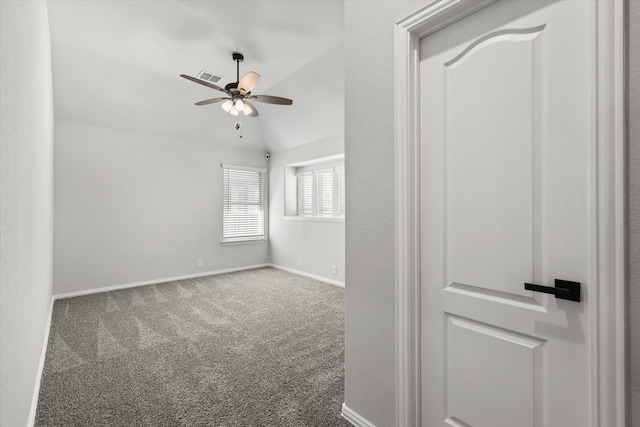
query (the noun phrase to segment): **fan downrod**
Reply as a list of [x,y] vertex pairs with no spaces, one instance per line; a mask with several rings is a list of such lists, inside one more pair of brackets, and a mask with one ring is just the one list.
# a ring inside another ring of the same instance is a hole
[[233,52],[232,55],[233,60],[236,62],[237,68],[237,78],[236,82],[232,82],[228,84],[225,86],[225,90],[230,91],[236,93],[238,92],[237,87],[239,83],[239,63],[244,61],[244,55],[238,52]]

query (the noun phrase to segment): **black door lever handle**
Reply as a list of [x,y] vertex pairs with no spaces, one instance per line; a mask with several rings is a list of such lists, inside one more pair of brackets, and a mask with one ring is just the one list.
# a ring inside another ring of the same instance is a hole
[[528,290],[552,294],[556,297],[554,298],[569,300],[579,302],[581,301],[581,290],[579,282],[568,281],[559,279],[555,279],[555,287],[540,285],[529,283],[525,283],[525,290]]

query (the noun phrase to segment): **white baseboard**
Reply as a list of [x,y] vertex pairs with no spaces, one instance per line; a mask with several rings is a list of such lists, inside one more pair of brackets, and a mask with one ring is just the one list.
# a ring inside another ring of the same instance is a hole
[[54,301],[53,295],[49,304],[49,308],[45,332],[41,351],[41,355],[36,376],[28,421],[27,427],[32,427],[34,426],[38,401],[39,393],[46,355],[51,326]]
[[274,264],[269,264],[271,267],[285,271],[302,276],[314,279],[323,282],[344,288],[346,283],[335,280],[330,279],[320,276],[304,272],[286,267]]
[[266,264],[260,264],[240,267],[187,275],[171,277],[131,283],[91,289],[53,295],[53,300],[65,299],[74,297],[118,290],[141,286],[164,283],[169,282],[187,279],[217,275],[234,272],[255,269],[265,267],[272,267],[295,274],[306,277],[344,288],[345,284],[339,281],[308,273],[275,264],[264,263]]
[[219,270],[187,275],[171,277],[139,282],[111,286],[92,289],[72,292],[54,295],[52,299],[56,300],[63,299],[92,294],[106,292],[147,285],[157,284],[181,280],[209,276],[218,275],[227,273],[253,269],[272,266],[269,264],[258,264],[256,265],[246,266],[234,268]]
[[352,424],[357,427],[375,427],[375,425],[351,409],[344,403],[342,405],[342,417],[344,418]]

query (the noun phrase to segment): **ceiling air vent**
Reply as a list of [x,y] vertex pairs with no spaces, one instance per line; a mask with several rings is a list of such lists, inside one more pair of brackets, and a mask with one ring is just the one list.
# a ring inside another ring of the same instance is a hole
[[207,81],[211,83],[215,84],[222,80],[221,76],[214,75],[214,74],[204,70],[202,70],[197,76],[199,79]]

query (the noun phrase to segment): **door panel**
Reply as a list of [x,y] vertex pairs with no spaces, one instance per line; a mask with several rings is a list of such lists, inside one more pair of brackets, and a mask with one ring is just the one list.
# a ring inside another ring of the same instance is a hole
[[[446,145],[445,161],[446,189],[446,209],[447,283],[463,284],[510,294],[526,296],[531,295],[518,284],[522,277],[532,278],[533,228],[533,142],[532,115],[536,113],[534,103],[535,83],[533,66],[538,64],[534,47],[535,37],[540,35],[540,29],[523,33],[519,30],[497,31],[472,44],[456,58],[444,64],[443,82],[444,88],[443,102]],[[509,270],[501,267],[505,264],[510,265]],[[486,242],[482,245],[476,245],[472,242]],[[466,96],[471,91],[475,96]]]
[[[534,427],[533,407],[541,395],[538,373],[541,366],[541,340],[452,315],[446,315],[446,365],[445,380],[447,409],[445,413],[456,414],[445,420],[452,425],[495,425],[495,415],[485,410],[496,401],[501,403],[500,420],[502,426]],[[474,355],[470,361],[469,354]],[[473,383],[468,380],[474,378]]]
[[421,211],[422,414],[424,426],[459,426],[490,427],[537,426],[580,427],[592,425],[590,403],[591,389],[588,333],[591,321],[587,305],[524,290],[524,282],[537,282],[552,286],[555,278],[582,282],[583,301],[589,297],[592,231],[589,198],[592,140],[589,104],[592,96],[589,47],[593,2],[560,1],[501,1],[422,40],[420,69]]

